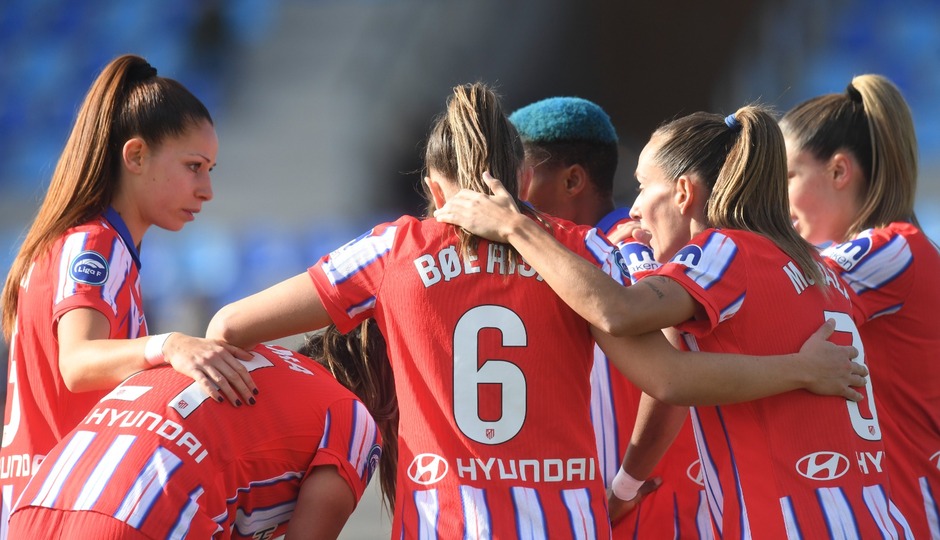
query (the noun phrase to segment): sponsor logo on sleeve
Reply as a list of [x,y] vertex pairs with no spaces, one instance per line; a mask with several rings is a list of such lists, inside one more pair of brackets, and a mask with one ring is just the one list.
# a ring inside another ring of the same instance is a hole
[[850,464],[849,459],[845,456],[836,452],[826,451],[821,451],[810,454],[803,457],[797,462],[796,467],[797,472],[808,479],[822,481],[832,480],[840,477],[848,472]]
[[631,242],[620,246],[620,253],[625,261],[626,268],[625,274],[630,276],[634,282],[647,272],[655,270],[661,265],[654,258],[653,251],[649,246],[636,242]]
[[421,485],[428,485],[436,483],[443,479],[446,475],[449,467],[445,459],[439,455],[427,453],[423,453],[416,456],[408,468],[407,473],[409,478],[414,482]]
[[828,248],[822,254],[837,263],[844,271],[850,271],[859,263],[860,263],[871,250],[872,246],[872,240],[868,237],[862,237]]
[[104,284],[107,280],[109,272],[109,268],[108,261],[99,253],[92,251],[83,251],[73,258],[69,266],[69,273],[71,278],[78,282],[96,286]]
[[677,252],[670,262],[681,264],[689,268],[695,268],[701,261],[703,254],[701,247],[694,245],[687,245]]

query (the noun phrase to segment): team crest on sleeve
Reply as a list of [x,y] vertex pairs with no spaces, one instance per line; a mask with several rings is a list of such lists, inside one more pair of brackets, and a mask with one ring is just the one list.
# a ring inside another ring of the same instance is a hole
[[71,278],[78,282],[93,285],[102,285],[107,281],[109,270],[108,261],[100,254],[94,251],[83,251],[73,258],[69,266],[69,274]]
[[630,268],[621,252],[619,250],[614,252],[614,257],[616,265],[624,276],[629,277],[630,275]]
[[654,258],[652,249],[647,245],[636,242],[631,242],[621,246],[619,252],[621,256],[618,261],[622,269],[625,269],[625,274],[630,276],[632,280],[637,273],[655,270],[661,265]]
[[872,239],[866,235],[847,242],[827,248],[822,255],[836,262],[844,271],[850,271],[868,255],[872,248]]
[[375,443],[370,450],[367,459],[367,478],[366,483],[370,482],[375,471],[379,464],[382,452],[381,446]]
[[694,268],[701,262],[703,255],[703,251],[698,245],[690,244],[679,250],[670,262],[677,263],[690,268]]

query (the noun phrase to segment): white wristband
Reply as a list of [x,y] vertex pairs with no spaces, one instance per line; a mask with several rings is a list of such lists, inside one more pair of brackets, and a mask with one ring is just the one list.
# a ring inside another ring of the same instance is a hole
[[620,468],[612,483],[612,493],[619,499],[625,501],[629,501],[633,499],[637,496],[639,488],[643,485],[644,480],[639,480],[634,478]]
[[154,367],[167,363],[163,352],[163,347],[168,338],[173,332],[150,336],[145,344],[144,357],[148,364]]

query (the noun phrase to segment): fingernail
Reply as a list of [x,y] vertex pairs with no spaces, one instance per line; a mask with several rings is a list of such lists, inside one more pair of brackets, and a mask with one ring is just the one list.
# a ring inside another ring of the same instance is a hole
[[252,391],[254,395],[258,395],[259,394],[259,390],[256,388],[255,387]]
[[223,397],[220,396],[215,399],[220,403],[222,403],[224,401]]
[[252,397],[248,399],[248,403],[251,405],[254,405],[256,402],[256,400]]
[[238,399],[237,398],[235,402],[234,402],[236,407],[240,407],[242,404],[240,400]]

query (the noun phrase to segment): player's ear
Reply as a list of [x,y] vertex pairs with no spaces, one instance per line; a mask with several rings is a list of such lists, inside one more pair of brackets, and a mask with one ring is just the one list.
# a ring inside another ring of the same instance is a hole
[[122,148],[122,158],[124,167],[132,172],[137,173],[141,172],[145,156],[148,150],[147,144],[140,137],[135,137],[126,141]]
[[568,167],[565,173],[565,192],[570,195],[576,195],[585,189],[589,181],[588,174],[586,170],[580,165],[576,164]]
[[690,177],[686,175],[682,175],[677,179],[675,183],[673,200],[679,210],[680,214],[684,215],[692,210],[696,195],[694,183]]
[[437,181],[432,180],[429,176],[425,176],[424,181],[428,188],[435,206],[435,208],[440,209],[446,202],[446,198],[440,185]]
[[837,152],[829,159],[828,168],[833,181],[833,187],[838,190],[844,189],[849,184],[856,169],[854,161],[850,155],[844,152]]

